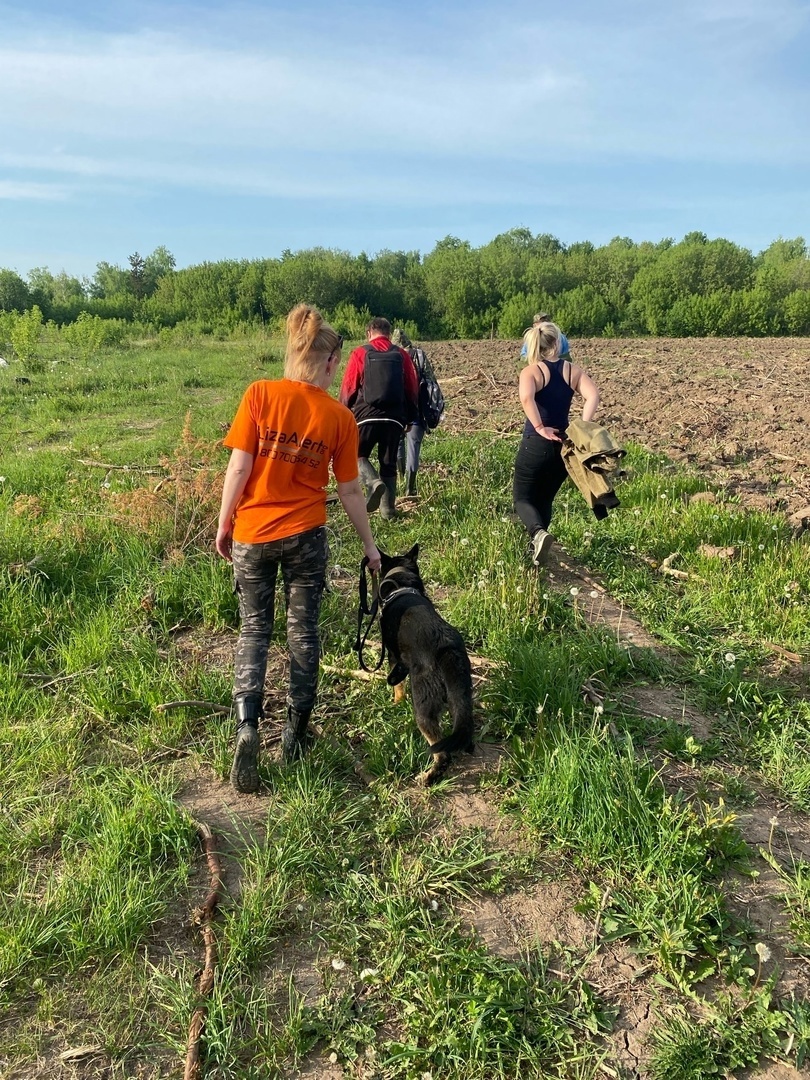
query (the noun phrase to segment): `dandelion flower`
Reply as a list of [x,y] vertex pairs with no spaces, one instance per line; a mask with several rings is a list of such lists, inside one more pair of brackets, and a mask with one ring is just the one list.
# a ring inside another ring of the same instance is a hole
[[595,589],[590,591],[589,596],[592,598],[598,598],[599,594],[598,590]]
[[755,947],[755,951],[759,958],[761,963],[767,963],[771,958],[771,952],[768,946],[762,942],[758,942]]
[[330,1063],[334,1064],[338,1064],[338,1057],[337,1053],[333,1051],[329,1056]]
[[764,551],[765,547],[765,545],[761,543],[758,546],[758,550],[763,551]]
[[340,971],[346,968],[346,963],[343,959],[337,958],[333,958],[331,962],[331,967],[336,971]]
[[575,597],[579,594],[579,588],[575,586],[574,586],[570,588],[570,595],[571,595]]
[[736,662],[736,655],[731,651],[725,653],[724,658],[725,662],[730,664]]

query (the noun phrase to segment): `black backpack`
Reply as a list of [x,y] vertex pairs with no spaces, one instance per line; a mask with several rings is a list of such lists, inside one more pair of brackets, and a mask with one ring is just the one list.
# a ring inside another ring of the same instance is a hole
[[445,401],[438,382],[434,378],[424,377],[420,380],[419,391],[419,411],[425,427],[429,431],[433,430],[440,424],[445,408]]
[[411,350],[411,355],[417,370],[419,381],[419,410],[420,418],[426,430],[430,431],[435,429],[441,421],[445,408],[445,401],[440,387],[433,373],[432,367],[428,361],[425,352],[417,347]]
[[370,345],[366,347],[362,393],[365,404],[378,411],[402,413],[405,401],[405,391],[403,357],[399,349],[394,346],[385,351],[378,351]]

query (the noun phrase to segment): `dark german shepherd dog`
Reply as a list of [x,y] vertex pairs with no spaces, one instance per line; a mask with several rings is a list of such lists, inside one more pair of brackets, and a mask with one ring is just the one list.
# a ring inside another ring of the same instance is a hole
[[[391,557],[380,551],[382,560],[378,596],[381,609],[380,623],[383,645],[390,658],[391,668],[387,681],[395,690],[395,701],[404,698],[404,680],[409,675],[415,719],[433,754],[433,765],[423,776],[425,784],[430,785],[442,778],[451,762],[451,752],[458,750],[473,753],[474,739],[471,666],[462,637],[456,629],[441,618],[426,594],[417,563],[418,543],[406,555]],[[442,740],[440,722],[446,707],[454,723],[452,733]]]

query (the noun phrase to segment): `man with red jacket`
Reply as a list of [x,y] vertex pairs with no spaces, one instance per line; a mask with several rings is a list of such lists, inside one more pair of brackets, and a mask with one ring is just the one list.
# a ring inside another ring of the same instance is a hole
[[[409,353],[391,343],[391,324],[386,318],[376,317],[368,323],[366,334],[368,344],[357,348],[351,353],[340,391],[340,401],[351,409],[359,428],[358,466],[361,482],[365,490],[367,510],[371,512],[379,507],[383,518],[396,517],[397,453],[402,434],[418,416],[418,379],[415,367]],[[369,459],[376,447],[379,461],[379,474]]]

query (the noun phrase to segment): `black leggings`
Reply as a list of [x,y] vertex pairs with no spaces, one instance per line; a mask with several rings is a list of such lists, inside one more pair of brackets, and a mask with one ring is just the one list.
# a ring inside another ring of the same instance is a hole
[[531,537],[539,529],[547,530],[550,526],[553,500],[567,475],[561,454],[562,444],[534,434],[522,438],[515,461],[513,487],[513,498],[515,511]]

